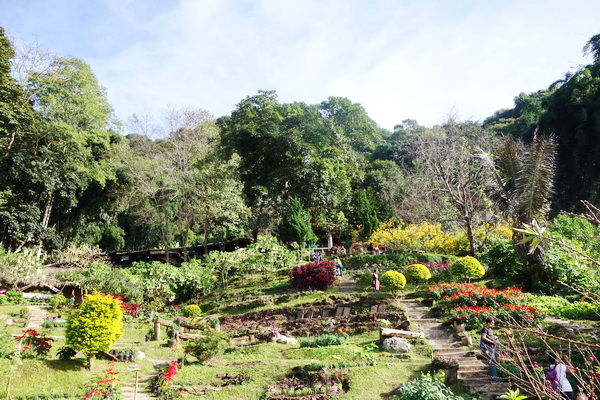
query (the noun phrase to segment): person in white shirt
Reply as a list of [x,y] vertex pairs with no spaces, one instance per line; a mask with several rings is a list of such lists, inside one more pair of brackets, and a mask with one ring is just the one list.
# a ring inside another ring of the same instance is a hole
[[[548,354],[550,364],[549,368],[553,368],[557,370],[556,371],[557,379],[560,385],[560,389],[564,398],[567,399],[572,400],[574,399],[572,386],[566,376],[567,372],[573,373],[573,369],[564,364],[558,356],[554,354]],[[569,359],[565,356],[564,358],[567,363],[569,363]]]

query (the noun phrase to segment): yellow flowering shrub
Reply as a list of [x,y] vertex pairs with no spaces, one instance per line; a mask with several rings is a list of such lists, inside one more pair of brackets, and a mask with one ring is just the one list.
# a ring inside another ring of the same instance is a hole
[[[428,222],[423,222],[419,224],[405,224],[401,221],[390,221],[382,222],[368,240],[373,243],[386,244],[388,249],[408,251],[414,251],[418,250],[432,253],[445,254],[457,254],[469,251],[469,242],[465,232],[449,233],[443,231],[440,224],[432,224]],[[493,225],[485,224],[478,227],[474,230],[474,236],[480,249],[504,241],[510,240],[512,236],[512,227],[506,223]]]

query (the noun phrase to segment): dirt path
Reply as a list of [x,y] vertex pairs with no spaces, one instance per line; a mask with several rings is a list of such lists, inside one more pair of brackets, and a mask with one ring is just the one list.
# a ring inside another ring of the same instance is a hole
[[25,328],[33,329],[38,330],[42,328],[43,324],[47,317],[49,306],[29,305],[27,307],[29,311],[29,321],[26,325]]
[[460,362],[460,367],[458,371],[458,376],[463,382],[469,392],[476,393],[482,397],[489,400],[497,399],[503,394],[509,385],[503,383],[499,384],[491,384],[486,365],[474,355],[480,350],[477,348],[464,346],[443,326],[434,317],[429,314],[429,309],[417,300],[404,298],[400,300],[406,312],[411,317],[411,323],[423,332],[428,342],[434,349],[434,354],[455,356],[459,358]]

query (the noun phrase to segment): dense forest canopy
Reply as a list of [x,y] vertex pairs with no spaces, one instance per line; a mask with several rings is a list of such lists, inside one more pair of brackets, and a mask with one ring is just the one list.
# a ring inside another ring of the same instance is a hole
[[334,243],[367,238],[385,221],[438,223],[445,231],[465,233],[470,254],[479,250],[475,230],[491,221],[507,221],[515,225],[544,221],[552,210],[580,211],[580,199],[598,203],[600,185],[600,35],[593,36],[584,48],[594,61],[538,92],[517,95],[512,109],[500,110],[482,123],[449,119],[439,126],[426,127],[413,120],[400,121],[393,132],[380,128],[360,105],[346,98],[330,97],[317,104],[280,102],[275,91],[261,91],[240,101],[232,113],[216,119],[208,112],[200,108],[165,109],[159,121],[145,114],[132,115],[127,123],[117,122],[105,92],[88,64],[81,59],[38,54],[16,54],[4,30],[0,27],[0,242],[6,252],[16,252],[26,247],[42,252],[82,245],[98,246],[107,251],[122,249],[163,248],[200,244],[243,236],[275,235],[285,241]]

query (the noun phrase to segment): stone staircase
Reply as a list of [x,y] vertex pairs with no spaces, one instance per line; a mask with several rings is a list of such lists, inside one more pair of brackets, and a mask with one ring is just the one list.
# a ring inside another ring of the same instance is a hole
[[156,399],[152,395],[149,390],[150,381],[156,376],[154,375],[146,375],[142,376],[139,376],[137,384],[137,395],[136,392],[136,386],[135,377],[128,382],[123,384],[121,388],[121,400],[147,400]]
[[356,288],[356,283],[352,276],[346,275],[342,275],[344,276],[339,277],[339,281],[340,291],[341,294],[355,294],[357,293]]
[[487,400],[494,400],[499,398],[509,388],[507,384],[501,383],[492,383],[488,374],[488,369],[486,364],[475,356],[479,349],[462,345],[447,328],[430,315],[429,308],[424,306],[419,300],[403,298],[400,301],[414,326],[418,329],[423,332],[425,337],[434,350],[434,354],[454,356],[460,358],[460,366],[458,372],[458,378],[463,381],[465,387],[469,392],[477,394]]

